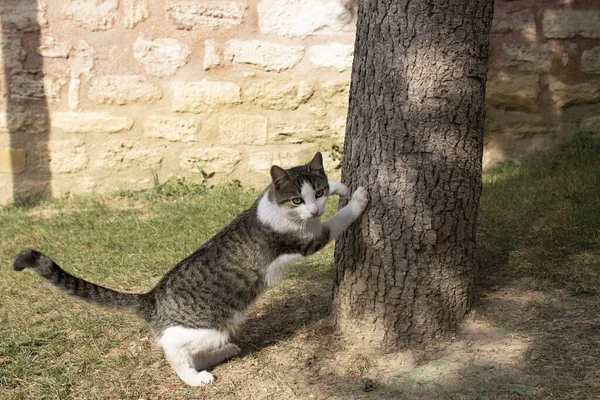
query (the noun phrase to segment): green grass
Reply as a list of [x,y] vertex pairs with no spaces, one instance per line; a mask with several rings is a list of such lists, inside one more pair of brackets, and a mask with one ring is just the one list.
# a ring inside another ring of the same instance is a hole
[[[260,192],[235,186],[210,188],[206,185],[176,180],[147,191],[121,193],[104,197],[82,197],[66,200],[55,200],[32,206],[21,205],[0,209],[0,263],[3,273],[0,277],[0,399],[129,398],[196,398],[199,392],[182,386],[160,353],[153,346],[146,327],[134,318],[66,299],[33,273],[12,272],[12,259],[21,248],[32,247],[48,254],[70,272],[115,289],[136,292],[147,290],[174,264],[190,253],[252,203]],[[594,293],[600,289],[600,139],[581,135],[563,150],[522,165],[511,165],[485,174],[478,230],[481,283],[517,280],[525,276],[533,277],[540,288],[559,287],[578,293]],[[327,335],[315,321],[326,313],[333,250],[329,247],[292,272],[287,280],[271,290],[267,301],[260,303],[253,319],[249,321],[244,345],[249,352],[238,362],[242,370],[269,370],[260,354],[262,339],[284,346],[294,332],[302,328],[308,332],[301,346]],[[512,390],[513,384],[496,379],[483,389],[476,389],[477,382],[463,389],[466,398],[495,398]],[[214,398],[229,398],[240,389],[231,380],[209,389],[225,393]],[[337,202],[330,200],[329,213],[333,212]]]
[[[109,367],[122,373],[138,369],[136,357],[128,356],[127,352],[114,357],[108,355],[131,338],[141,339],[148,336],[147,329],[136,319],[75,302],[66,303],[58,293],[32,273],[15,273],[10,268],[14,256],[21,248],[32,247],[50,255],[72,273],[117,289],[129,291],[143,291],[151,288],[170,267],[194,250],[251,203],[257,195],[256,191],[230,188],[208,190],[204,195],[177,197],[157,195],[153,201],[125,198],[99,198],[87,197],[64,201],[54,201],[34,207],[17,206],[0,210],[0,260],[4,273],[0,281],[0,398],[64,398],[69,396],[84,398],[112,398],[135,397],[137,391],[142,390],[144,381],[122,388],[111,386],[109,392],[103,393],[95,372]],[[83,378],[90,381],[90,386],[73,383]],[[162,364],[162,360],[152,357],[153,361]]]
[[579,133],[575,140],[558,153],[546,155],[523,165],[509,165],[484,175],[484,188],[480,205],[478,228],[478,248],[484,283],[486,275],[502,269],[504,275],[516,279],[525,276],[532,276],[541,284],[555,284],[577,292],[596,291],[600,288],[600,138]]
[[[161,187],[148,191],[121,193],[106,197],[80,197],[69,200],[55,200],[32,206],[23,205],[0,209],[0,260],[4,273],[0,279],[0,399],[62,398],[138,398],[147,390],[149,376],[144,376],[142,371],[161,369],[163,374],[173,377],[160,352],[152,347],[147,328],[135,318],[94,307],[80,302],[67,300],[33,273],[17,273],[12,270],[12,259],[20,249],[31,247],[48,254],[69,272],[117,290],[139,292],[149,290],[165,272],[211,237],[243,210],[250,206],[260,192],[231,185],[208,190],[174,181],[173,187]],[[322,274],[329,274],[331,248],[326,253],[313,257],[309,263],[311,270],[303,274],[291,273],[291,286],[315,286],[314,279],[327,283]],[[144,365],[139,365],[138,351],[150,353]],[[110,377],[97,376],[98,371],[112,371]],[[328,205],[329,215],[334,211],[335,205],[333,201]],[[183,398],[187,389],[178,383]],[[137,348],[123,350],[123,343]],[[282,295],[274,289],[273,296]]]

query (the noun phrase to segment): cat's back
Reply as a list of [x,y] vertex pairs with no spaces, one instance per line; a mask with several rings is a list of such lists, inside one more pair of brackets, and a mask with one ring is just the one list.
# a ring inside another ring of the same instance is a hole
[[217,327],[237,313],[242,312],[252,303],[263,287],[263,270],[277,255],[277,248],[273,244],[272,232],[256,218],[256,204],[242,213],[197,250],[173,267],[148,294],[153,299],[156,309],[155,319],[158,325],[170,325],[175,323],[180,325],[198,328]]

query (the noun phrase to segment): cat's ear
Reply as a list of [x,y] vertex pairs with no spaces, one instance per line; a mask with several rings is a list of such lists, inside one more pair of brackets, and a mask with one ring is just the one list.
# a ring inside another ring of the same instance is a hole
[[274,184],[277,186],[281,181],[286,179],[290,176],[288,172],[284,169],[276,165],[273,165],[270,170],[270,174]]
[[308,169],[314,171],[324,171],[322,154],[318,151],[313,158],[308,164]]

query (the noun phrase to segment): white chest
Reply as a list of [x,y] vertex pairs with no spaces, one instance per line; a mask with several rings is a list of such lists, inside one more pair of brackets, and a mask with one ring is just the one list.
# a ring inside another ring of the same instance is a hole
[[278,257],[272,262],[270,263],[265,272],[264,281],[267,286],[271,285],[281,277],[285,273],[286,268],[303,258],[302,254],[295,253],[297,254],[285,254]]

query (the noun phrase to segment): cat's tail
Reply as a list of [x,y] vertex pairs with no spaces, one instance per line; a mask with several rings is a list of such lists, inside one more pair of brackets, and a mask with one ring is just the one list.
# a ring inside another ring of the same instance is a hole
[[53,285],[69,294],[94,304],[136,312],[141,311],[144,301],[144,295],[138,294],[130,294],[118,292],[86,281],[76,277],[64,271],[53,261],[45,255],[35,250],[27,249],[22,251],[16,256],[13,267],[17,271],[21,271],[26,268],[30,268],[46,279]]

